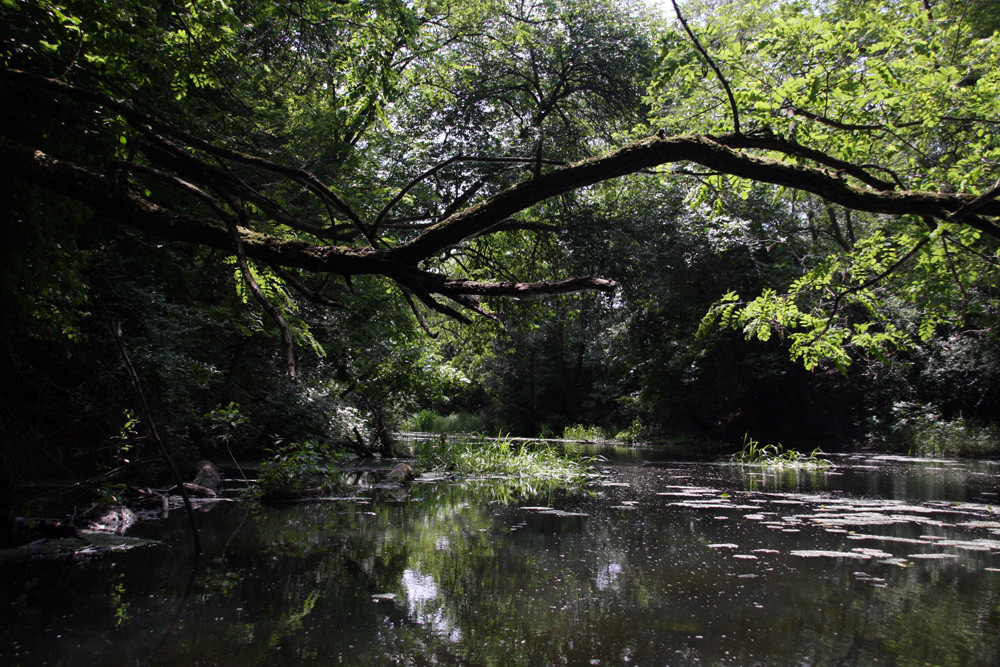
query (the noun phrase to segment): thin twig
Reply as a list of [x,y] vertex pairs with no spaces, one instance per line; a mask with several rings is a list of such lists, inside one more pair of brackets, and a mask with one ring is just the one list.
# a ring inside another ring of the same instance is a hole
[[727,81],[717,65],[702,45],[692,30],[683,16],[676,1],[677,0],[671,0],[676,15],[696,48],[716,74],[728,97],[732,113],[733,119],[734,133],[738,135],[741,134],[740,127],[739,116],[735,98]]
[[[530,164],[535,162],[536,158],[473,156],[456,155],[427,169],[409,182],[383,207],[371,227],[373,234],[384,224],[389,213],[406,195],[411,189],[426,179],[437,174],[442,169],[453,164],[464,162],[514,164]],[[479,181],[444,211],[440,218],[445,219],[457,210],[457,203],[459,207],[481,188],[483,183]],[[565,162],[553,160],[543,160],[544,164],[552,166],[566,166]]]
[[432,330],[426,322],[420,312],[413,300],[408,289],[400,287],[400,290],[405,300],[416,318],[418,323],[428,336],[432,338],[438,338],[438,332]]
[[945,251],[945,258],[951,274],[957,285],[962,296],[963,304],[963,310],[967,311],[969,298],[963,283],[957,271],[952,255],[953,254],[948,244],[948,235],[942,234],[940,238],[943,247]]

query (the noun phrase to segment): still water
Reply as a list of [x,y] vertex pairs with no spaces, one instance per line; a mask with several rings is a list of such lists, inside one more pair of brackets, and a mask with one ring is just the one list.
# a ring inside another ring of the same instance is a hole
[[133,534],[162,541],[139,549],[70,561],[0,564],[0,664],[119,665],[871,665],[998,665],[1000,656],[1000,464],[841,456],[828,473],[776,472],[700,463],[608,465],[602,478],[580,489],[544,489],[499,480],[419,480],[406,495],[371,489],[351,498],[267,507],[222,502],[200,515],[206,556],[192,563],[183,515],[139,525]]

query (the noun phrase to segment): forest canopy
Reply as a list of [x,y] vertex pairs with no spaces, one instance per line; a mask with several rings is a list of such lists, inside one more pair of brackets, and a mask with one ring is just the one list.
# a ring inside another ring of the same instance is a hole
[[[280,348],[283,371],[340,408],[378,414],[376,431],[387,429],[393,404],[402,412],[436,400],[462,407],[497,398],[530,429],[544,425],[546,400],[556,423],[582,419],[581,408],[619,425],[641,417],[698,424],[735,424],[750,408],[722,416],[728,390],[753,395],[731,369],[746,363],[748,375],[802,378],[773,360],[774,344],[808,371],[844,370],[863,359],[863,374],[897,357],[927,376],[916,403],[947,395],[934,409],[953,415],[987,413],[999,394],[994,380],[976,379],[954,394],[956,366],[995,358],[1000,225],[1000,17],[992,3],[973,0],[688,2],[664,17],[638,2],[543,0],[348,0],[1,1],[0,168],[3,178],[3,324],[14,376],[39,388],[63,346],[90,345],[119,325],[147,357],[139,362],[169,419],[192,423],[215,407],[249,401],[247,358]],[[724,333],[732,329],[760,345],[747,347]],[[344,438],[365,440],[353,425]]]

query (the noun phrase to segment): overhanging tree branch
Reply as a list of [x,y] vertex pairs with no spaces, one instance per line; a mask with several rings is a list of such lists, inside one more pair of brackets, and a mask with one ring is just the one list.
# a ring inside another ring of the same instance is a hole
[[815,342],[822,338],[833,325],[844,299],[849,296],[868,289],[878,284],[895,272],[913,257],[922,248],[930,242],[931,236],[925,235],[908,251],[890,266],[878,274],[858,284],[837,292],[832,304],[829,309],[829,314],[823,327],[814,333],[810,340],[810,344]]
[[[684,135],[672,137],[649,137],[602,156],[575,163],[514,186],[428,227],[411,241],[389,249],[356,248],[316,244],[240,229],[247,256],[277,265],[342,275],[375,274],[396,277],[405,269],[506,221],[509,217],[549,198],[666,163],[694,163],[721,173],[811,192],[826,200],[854,210],[893,215],[918,215],[965,224],[1000,240],[1000,227],[991,219],[1000,216],[1000,200],[959,193],[918,191],[878,190],[856,186],[827,168],[793,164],[742,152],[726,145],[743,141],[743,135],[704,136]],[[150,201],[138,193],[106,176],[0,138],[0,171],[12,177],[23,179],[87,204],[100,214],[165,239],[196,243],[226,250],[231,248],[232,241],[224,221],[175,212]],[[758,137],[753,146],[768,149],[766,140]],[[974,204],[975,215],[965,215],[964,207]],[[775,151],[784,145],[777,139]]]
[[[158,178],[207,204],[201,214],[167,208],[119,177],[122,165],[108,165],[107,173],[68,162],[0,137],[0,173],[30,182],[86,204],[101,215],[165,239],[201,244],[237,254],[231,228],[235,226],[245,257],[275,266],[345,276],[370,274],[386,276],[409,289],[428,306],[454,316],[459,313],[430,297],[437,293],[472,311],[483,312],[470,297],[554,294],[581,289],[612,289],[610,284],[591,277],[550,283],[484,282],[420,272],[417,265],[482,234],[506,228],[515,215],[553,197],[630,174],[644,173],[664,164],[691,164],[718,173],[810,192],[845,208],[887,215],[912,215],[967,225],[1000,240],[998,189],[994,188],[979,195],[907,190],[871,174],[871,167],[852,164],[827,153],[767,134],[745,134],[655,136],[636,141],[606,154],[564,166],[536,176],[469,206],[462,197],[458,209],[397,246],[375,234],[387,213],[409,188],[448,164],[459,161],[520,162],[523,158],[458,157],[423,172],[384,207],[372,225],[367,225],[311,172],[219,147],[98,92],[16,71],[3,69],[0,80],[37,87],[119,114],[150,142],[143,150],[152,165],[127,165],[124,169]],[[229,167],[240,165],[289,180],[347,216],[368,241],[367,248],[322,243],[330,234],[287,210]],[[280,234],[280,226],[309,233],[318,243]],[[561,228],[558,220],[546,228]]]
[[83,89],[61,81],[10,68],[0,68],[0,80],[7,80],[17,84],[50,91],[74,100],[90,103],[118,114],[133,127],[148,136],[152,134],[173,137],[193,149],[200,150],[218,159],[241,164],[285,177],[301,184],[320,198],[331,205],[349,220],[374,244],[372,233],[353,209],[326,184],[313,173],[303,168],[279,164],[263,158],[220,146],[200,138],[159,117],[137,110],[129,103],[109,96],[99,91]]
[[[727,144],[742,145],[745,135],[685,135],[670,137],[653,136],[633,143],[605,155],[578,162],[511,187],[428,228],[416,238],[392,251],[393,255],[403,262],[416,261],[487,230],[519,212],[552,197],[667,163],[695,163],[717,172],[814,193],[829,201],[855,210],[892,215],[927,215],[939,219],[952,219],[951,214],[977,198],[971,195],[922,191],[878,190],[854,186],[837,172],[824,167],[793,164],[736,150]],[[1000,239],[1000,227],[988,220],[965,217],[961,222]],[[776,138],[771,144],[763,137],[752,141],[754,148],[784,152],[787,142]],[[993,199],[978,204],[980,213],[993,217],[1000,215],[1000,201]]]
[[442,293],[447,294],[452,291],[459,294],[470,294],[486,296],[522,298],[589,291],[613,292],[617,286],[616,281],[590,276],[557,281],[523,282],[485,282],[462,279],[446,280],[442,287]]

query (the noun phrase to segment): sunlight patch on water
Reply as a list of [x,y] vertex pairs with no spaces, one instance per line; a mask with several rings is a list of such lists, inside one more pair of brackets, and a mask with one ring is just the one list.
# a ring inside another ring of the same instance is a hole
[[601,591],[619,589],[618,580],[619,576],[623,573],[624,569],[622,565],[618,563],[610,563],[606,566],[598,571],[595,582],[595,586]]
[[406,594],[406,601],[408,617],[416,623],[430,627],[434,633],[452,643],[459,642],[462,638],[461,629],[455,626],[445,614],[445,610],[440,601],[441,593],[433,576],[424,574],[417,570],[405,569],[401,581]]

